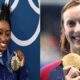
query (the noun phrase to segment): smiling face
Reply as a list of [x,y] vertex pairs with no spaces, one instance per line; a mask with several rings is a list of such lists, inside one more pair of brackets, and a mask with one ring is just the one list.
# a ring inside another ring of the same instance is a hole
[[67,39],[70,44],[70,46],[72,49],[75,48],[79,48],[80,50],[80,5],[76,6],[74,6],[66,10],[63,14],[63,18],[64,24],[63,25],[65,34]]
[[7,21],[3,20],[1,20],[0,23],[0,51],[4,52],[7,48],[8,46],[8,44],[10,40],[11,35],[11,31],[10,26]]

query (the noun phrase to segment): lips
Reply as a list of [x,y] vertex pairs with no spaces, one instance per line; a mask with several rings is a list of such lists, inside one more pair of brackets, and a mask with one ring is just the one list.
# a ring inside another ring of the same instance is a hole
[[0,46],[4,48],[5,48],[7,44],[5,43],[0,43]]
[[75,37],[75,40],[80,40],[80,37]]
[[71,38],[76,40],[80,40],[80,36],[72,36]]
[[6,50],[8,45],[8,43],[7,42],[3,43],[5,42],[0,42],[0,51],[2,51],[2,52]]
[[78,45],[80,45],[80,36],[73,36],[72,35],[71,40]]

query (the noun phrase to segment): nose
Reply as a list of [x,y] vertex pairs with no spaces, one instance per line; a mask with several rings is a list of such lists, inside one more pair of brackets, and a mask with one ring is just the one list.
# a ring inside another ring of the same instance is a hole
[[80,23],[77,23],[75,27],[74,31],[77,32],[79,31],[80,33]]
[[1,39],[3,43],[6,41],[6,36],[3,34],[1,38],[3,39]]

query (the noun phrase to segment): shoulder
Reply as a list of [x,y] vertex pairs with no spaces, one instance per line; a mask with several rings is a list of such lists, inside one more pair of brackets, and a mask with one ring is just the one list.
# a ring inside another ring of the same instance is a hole
[[[59,61],[56,61],[52,63],[47,65],[48,66],[43,66],[45,67],[41,68],[40,73],[40,80],[48,80],[49,72],[50,74],[51,70],[57,67],[61,64],[61,63],[60,59]],[[43,79],[44,78],[46,79]]]
[[55,68],[61,64],[61,63],[60,59],[59,61],[56,61],[43,67],[44,68],[41,68],[40,72],[43,73],[44,72],[48,72],[54,68]]

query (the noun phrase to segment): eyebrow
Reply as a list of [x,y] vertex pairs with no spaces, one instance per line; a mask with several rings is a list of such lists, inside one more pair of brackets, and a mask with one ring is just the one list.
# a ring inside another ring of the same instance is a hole
[[12,30],[8,30],[6,31],[10,31]]
[[[10,28],[9,30],[5,30],[7,31],[11,31]],[[3,31],[1,28],[0,31]]]

